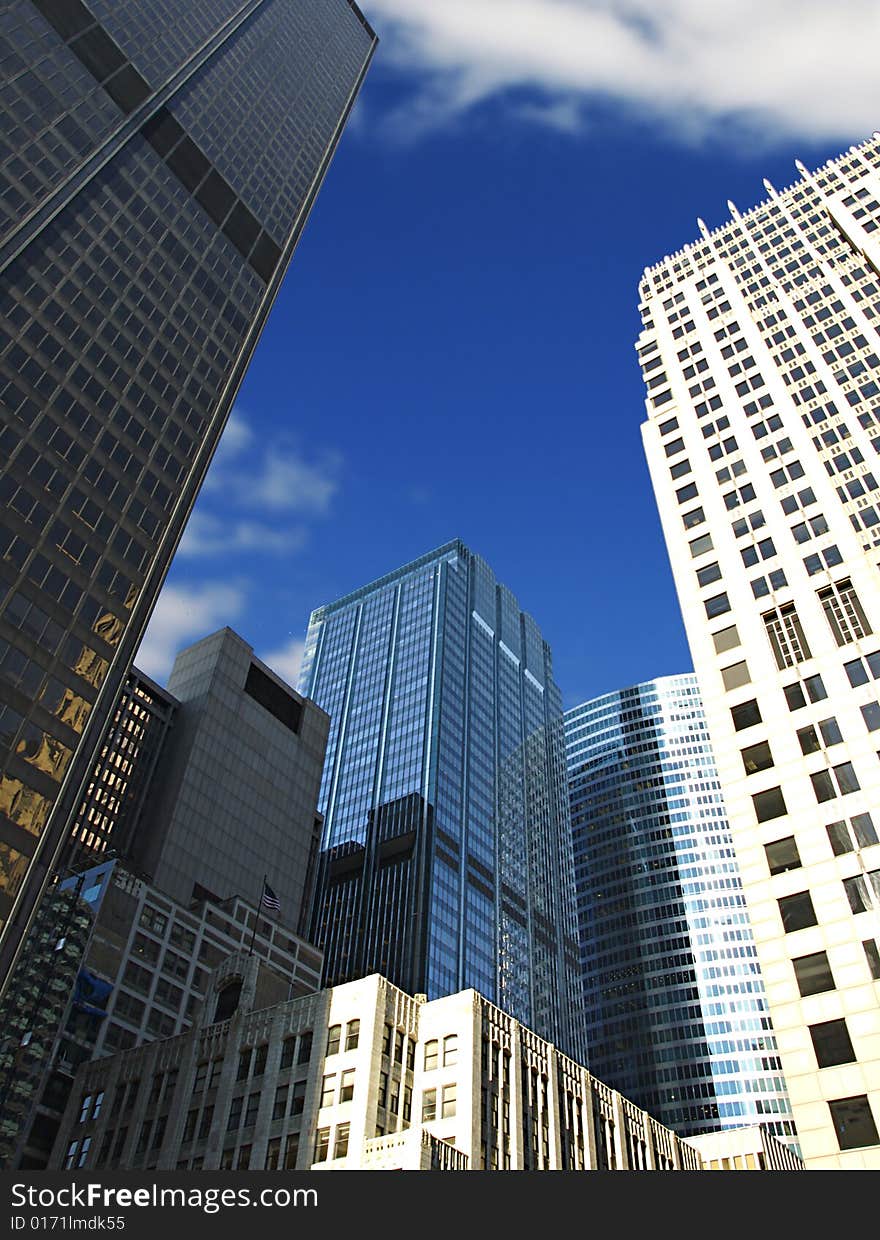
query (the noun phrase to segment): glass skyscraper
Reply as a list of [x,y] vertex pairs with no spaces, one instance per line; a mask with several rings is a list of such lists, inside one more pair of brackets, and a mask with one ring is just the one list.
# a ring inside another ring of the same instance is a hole
[[0,976],[6,976],[65,837],[106,719],[118,695],[247,365],[371,57],[376,38],[351,0],[88,0],[11,0],[0,11],[0,101],[4,118],[0,163],[0,314],[0,496],[5,516],[0,551]]
[[600,697],[566,712],[565,725],[590,1070],[683,1136],[761,1122],[782,1139],[792,1139],[795,1132],[695,676],[670,676]]
[[550,651],[536,624],[481,558],[456,540],[311,615],[299,689],[330,714],[332,722],[319,806],[326,817],[311,936],[325,952],[328,985],[379,971],[401,987],[436,998],[470,986],[576,1058],[583,1054],[572,861],[560,694],[552,676]]
[[639,290],[643,329],[636,346],[646,385],[645,449],[710,734],[804,1158],[808,1169],[880,1169],[880,693],[880,461],[880,139],[880,132],[813,171],[797,163],[798,180],[782,190],[765,181],[765,199],[727,222],[645,271]]

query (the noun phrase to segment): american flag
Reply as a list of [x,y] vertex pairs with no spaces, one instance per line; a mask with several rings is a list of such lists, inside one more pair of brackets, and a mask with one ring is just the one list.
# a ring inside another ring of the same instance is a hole
[[264,880],[264,884],[261,902],[261,907],[269,909],[276,912],[280,910],[280,901],[274,892]]

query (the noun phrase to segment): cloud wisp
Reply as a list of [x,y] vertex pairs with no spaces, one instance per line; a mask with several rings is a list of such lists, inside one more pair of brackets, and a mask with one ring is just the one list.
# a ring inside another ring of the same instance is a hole
[[[412,92],[384,121],[385,131],[409,138],[443,125],[489,99],[508,97],[512,113],[571,132],[586,124],[591,105],[599,99],[623,106],[661,123],[680,138],[690,141],[725,133],[767,141],[784,137],[818,141],[863,138],[880,125],[874,50],[880,40],[880,6],[870,0],[668,0],[443,0],[371,0],[368,12],[382,39],[384,61],[412,79]],[[523,106],[523,91],[535,98]]]
[[204,582],[197,585],[166,585],[161,592],[147,630],[135,658],[136,666],[157,681],[164,682],[172,667],[175,655],[190,642],[205,636],[236,619],[244,610],[247,599],[247,591],[244,585],[218,582]]
[[261,660],[292,686],[296,687],[305,644],[303,640],[292,637],[289,642],[264,654],[260,654]]

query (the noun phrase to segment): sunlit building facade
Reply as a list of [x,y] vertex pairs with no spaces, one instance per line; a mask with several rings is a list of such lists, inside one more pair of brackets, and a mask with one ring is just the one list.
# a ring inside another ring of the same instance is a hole
[[559,689],[553,680],[550,651],[536,624],[481,558],[454,541],[311,615],[299,689],[330,714],[331,724],[319,808],[326,817],[310,937],[325,953],[325,982],[330,985],[380,971],[400,986],[433,999],[471,986],[569,1053],[583,1055],[570,831]]
[[799,181],[780,192],[766,182],[766,199],[745,214],[729,203],[732,220],[645,271],[640,290],[643,329],[637,348],[648,391],[644,443],[705,711],[798,1135],[808,1168],[880,1168],[880,701],[880,460],[880,134],[812,172],[798,163]]
[[757,1123],[783,1141],[794,1141],[795,1133],[697,684],[694,675],[669,676],[596,698],[566,712],[565,725],[590,1069],[682,1136]]

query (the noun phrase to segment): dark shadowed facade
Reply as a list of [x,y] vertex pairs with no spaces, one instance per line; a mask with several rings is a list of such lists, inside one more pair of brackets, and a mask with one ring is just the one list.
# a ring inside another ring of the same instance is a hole
[[372,55],[376,39],[355,5],[345,0],[139,0],[14,0],[0,12],[0,103],[3,113],[0,312],[6,329],[0,360],[0,496],[6,516],[0,546],[0,974],[5,978],[68,831],[68,822],[92,769],[93,755],[139,642],[244,372]]

